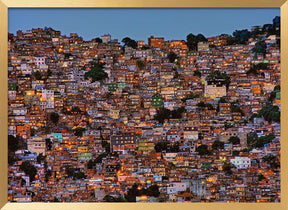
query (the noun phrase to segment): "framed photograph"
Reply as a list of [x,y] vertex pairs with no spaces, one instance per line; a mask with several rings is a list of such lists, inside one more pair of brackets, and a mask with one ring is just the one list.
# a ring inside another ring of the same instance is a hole
[[4,210],[21,209],[135,209],[223,209],[288,209],[287,129],[288,54],[288,0],[245,0],[241,1],[213,0],[148,1],[132,0],[118,1],[56,0],[44,1],[0,0],[0,129],[1,133],[0,166],[0,208]]

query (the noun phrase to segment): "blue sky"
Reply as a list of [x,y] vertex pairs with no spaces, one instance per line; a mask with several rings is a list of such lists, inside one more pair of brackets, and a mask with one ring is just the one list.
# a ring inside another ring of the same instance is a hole
[[60,30],[62,34],[69,36],[70,33],[76,33],[87,41],[107,33],[111,34],[112,38],[120,41],[125,37],[129,37],[136,40],[147,40],[150,35],[158,37],[163,37],[167,40],[186,40],[186,36],[190,33],[196,34],[201,33],[207,37],[219,35],[224,33],[231,34],[236,30],[245,29],[251,29],[252,26],[272,23],[273,18],[280,15],[280,8],[252,9],[231,9],[227,8],[223,9],[198,9],[192,8],[164,9],[147,9],[143,8],[133,9],[113,9],[109,8],[101,9],[94,8],[82,9],[50,9],[44,8],[40,9],[18,8],[10,8],[8,11],[8,31],[15,34],[17,30],[25,31],[34,28],[38,28],[51,27],[56,30]]

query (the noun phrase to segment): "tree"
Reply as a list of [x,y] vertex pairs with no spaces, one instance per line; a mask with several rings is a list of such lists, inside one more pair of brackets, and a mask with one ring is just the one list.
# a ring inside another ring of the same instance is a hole
[[14,152],[19,149],[19,142],[18,138],[13,136],[14,135],[8,135],[8,151],[11,152],[9,153]]
[[280,122],[280,113],[279,108],[278,106],[274,106],[270,104],[266,104],[266,106],[261,109],[258,113],[258,116],[261,117],[263,116],[265,120],[269,122],[269,123],[273,121],[276,122]]
[[207,42],[207,41],[206,37],[202,34],[198,34],[196,37],[197,42]]
[[83,179],[84,178],[85,179],[87,177],[83,171],[80,171],[73,174],[73,176],[74,179]]
[[175,110],[169,111],[171,110],[161,107],[158,111],[157,109],[156,116],[155,114],[154,119],[159,121],[159,123],[163,123],[165,119],[178,119],[182,118],[182,113],[186,112],[185,111],[185,107],[181,107]]
[[110,143],[109,143],[106,141],[102,140],[101,145],[102,143],[102,148],[105,148],[106,153],[110,153]]
[[192,49],[193,50],[197,50],[197,40],[195,35],[191,33],[189,34],[188,34],[186,38],[187,42],[187,46],[191,52]]
[[101,153],[94,161],[94,163],[102,163],[102,159],[108,155],[107,153]]
[[164,141],[166,142],[159,142],[155,144],[154,148],[156,152],[168,151],[167,150],[168,146],[168,142]]
[[103,42],[101,38],[98,37],[94,39],[96,41],[94,42],[101,43]]
[[200,156],[206,155],[210,155],[209,154],[208,146],[203,144],[204,145],[200,145],[200,146],[196,148],[196,153],[197,151]]
[[93,62],[92,65],[91,70],[87,72],[86,72],[84,76],[85,80],[90,79],[92,80],[92,82],[103,80],[103,79],[108,78],[108,74],[103,70],[103,66],[101,64]]
[[203,42],[207,41],[207,40],[203,34],[199,34],[195,36],[195,35],[191,33],[189,34],[188,34],[186,38],[187,42],[187,45],[190,51],[193,50],[197,50],[197,46],[198,42]]
[[226,97],[222,97],[220,98],[218,103],[227,103],[226,99],[224,98]]
[[160,193],[159,188],[157,184],[155,184],[147,188],[143,188],[139,189],[140,186],[139,185],[135,183],[136,184],[133,184],[132,188],[128,189],[128,191],[124,198],[126,198],[128,202],[136,202],[136,196],[146,195],[148,196],[159,197]]
[[103,199],[104,202],[116,202],[116,198],[112,196],[108,195],[105,195]]
[[255,46],[252,50],[253,53],[254,51],[254,55],[256,58],[258,54],[261,54],[265,57],[267,47],[265,41],[258,41],[255,45]]
[[231,136],[228,140],[228,142],[232,143],[233,145],[240,144],[240,140],[239,137],[235,136]]
[[131,39],[132,38],[126,37],[122,39],[122,43],[123,42],[125,47],[132,47],[134,49],[138,48],[137,47],[137,42],[136,41]]
[[77,106],[73,106],[71,110],[71,112],[73,115],[80,114],[82,112],[80,108]]
[[204,101],[199,101],[201,102],[197,103],[197,107],[200,109],[208,108],[206,109],[210,110],[214,110],[214,108],[212,104],[203,102]]
[[212,146],[212,149],[217,150],[224,149],[224,142],[222,142],[218,140],[214,141],[214,142]]
[[174,143],[171,147],[170,145],[170,151],[173,152],[179,152],[180,150],[179,145],[180,147],[180,143],[178,142]]
[[259,174],[258,175],[258,181],[261,181],[267,178],[261,173]]
[[170,110],[169,110],[165,108],[161,107],[158,111],[157,109],[156,116],[155,114],[154,119],[159,121],[159,123],[163,124],[163,123],[165,119],[169,119],[170,117]]
[[235,37],[229,36],[226,38],[226,41],[227,45],[231,45],[238,44],[238,41]]
[[193,73],[194,77],[195,76],[201,77],[201,72],[199,70],[195,70]]
[[247,134],[247,143],[249,146],[253,146],[256,142],[258,138],[258,137],[256,132],[249,132],[251,133]]
[[257,138],[256,143],[252,146],[260,148],[264,146],[266,144],[270,143],[275,137],[273,133],[271,133],[269,134],[264,136],[260,136],[262,137]]
[[53,113],[50,113],[50,119],[56,126],[59,120],[59,114],[55,112],[51,112]]
[[37,157],[37,163],[39,163],[39,164],[43,161],[45,160],[46,156],[43,156],[43,153],[40,153]]
[[261,63],[257,64],[253,64],[246,73],[246,74],[250,75],[248,74],[252,74],[257,75],[258,74],[258,70],[264,70],[268,69],[268,64],[266,63]]
[[187,100],[194,99],[195,98],[199,98],[200,96],[196,94],[192,93],[191,94],[187,96],[183,99],[180,99],[184,102]]
[[233,32],[233,36],[235,37],[240,44],[245,44],[247,42],[251,35],[249,31],[246,29],[242,30],[237,30]]
[[93,168],[95,165],[94,161],[91,159],[87,162],[87,168],[89,169],[93,169]]
[[49,69],[48,68],[47,74],[47,78],[51,76],[52,76],[52,71]]
[[37,170],[35,166],[28,161],[25,161],[21,164],[20,169],[20,170],[24,171],[26,175],[28,175],[30,179],[30,181],[34,181],[35,179],[36,173],[37,175]]
[[240,151],[236,150],[233,150],[232,153],[233,156],[235,156],[239,155]]
[[272,170],[274,170],[280,167],[280,165],[279,161],[278,161],[276,156],[272,155],[267,155],[263,157],[262,160],[262,161],[268,163],[266,164],[270,164],[269,165]]
[[233,103],[231,103],[231,112],[234,113],[241,113],[242,116],[244,116],[244,113],[241,108]]
[[137,63],[137,67],[141,70],[143,70],[145,67],[145,62],[141,61],[142,60],[137,60],[136,65]]
[[151,186],[147,189],[147,194],[148,196],[159,197],[160,194],[158,185],[156,184],[155,184]]
[[45,180],[47,183],[52,174],[52,171],[50,170],[45,170]]
[[138,186],[135,182],[132,187],[133,188],[128,189],[128,191],[126,195],[125,194],[125,198],[126,198],[128,202],[136,202],[136,196],[139,196],[140,194],[139,190],[138,189],[137,190]]
[[34,74],[35,79],[37,80],[41,80],[42,78],[42,74],[38,71],[37,70]]
[[225,161],[222,167],[223,171],[228,175],[232,175],[232,169],[237,167],[235,167],[235,166],[228,161]]
[[72,131],[74,131],[74,135],[80,137],[84,136],[83,135],[83,133],[86,129],[81,127],[77,127],[77,128]]
[[52,143],[51,139],[47,138],[45,140],[46,146],[46,148],[49,152],[52,148]]
[[216,70],[217,71],[213,71],[207,76],[206,80],[209,81],[215,82],[219,80],[220,80],[224,81],[224,85],[225,83],[227,90],[229,87],[229,85],[231,81],[229,76],[226,73],[226,72],[221,73],[220,71]]
[[65,168],[65,174],[69,177],[73,177],[74,173],[75,173],[75,169],[70,165],[66,165]]
[[178,55],[177,54],[173,52],[169,52],[167,56],[168,59],[170,63],[174,63],[174,62],[178,57]]

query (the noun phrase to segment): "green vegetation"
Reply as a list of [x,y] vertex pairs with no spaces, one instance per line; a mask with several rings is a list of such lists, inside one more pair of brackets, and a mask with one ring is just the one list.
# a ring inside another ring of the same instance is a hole
[[102,140],[101,145],[102,143],[102,148],[105,148],[106,153],[110,153],[110,143],[109,143],[106,141]]
[[172,110],[172,111],[168,109],[161,107],[158,111],[157,109],[157,113],[154,118],[154,119],[159,121],[159,123],[163,123],[165,119],[180,119],[182,117],[182,113],[186,112],[184,107],[181,107],[175,110]]
[[34,74],[35,79],[38,80],[42,80],[42,74],[38,71],[37,70]]
[[237,38],[230,36],[229,35],[226,39],[227,45],[231,45],[238,44],[238,42]]
[[208,146],[203,144],[204,145],[201,145],[196,148],[196,153],[197,151],[200,156],[206,155],[210,155],[209,154]]
[[28,175],[30,179],[30,181],[34,181],[35,179],[36,173],[37,175],[37,170],[35,166],[28,161],[25,161],[21,164],[20,169],[20,170],[24,171],[26,175]]
[[109,195],[105,195],[105,197],[103,199],[104,202],[127,202],[127,200],[126,199],[121,197],[121,196],[116,197],[118,198]]
[[214,150],[217,150],[224,149],[224,142],[218,141],[220,140],[215,140],[212,146],[213,151]]
[[142,70],[145,68],[145,62],[141,61],[142,60],[137,60],[136,64],[139,69]]
[[85,130],[87,129],[80,127],[78,127],[73,130],[74,131],[74,135],[78,137],[82,137],[83,136],[83,132],[87,131]]
[[193,73],[194,77],[195,76],[201,77],[201,72],[199,70],[195,70]]
[[245,44],[251,36],[251,33],[246,29],[242,30],[237,30],[233,32],[233,35],[237,41],[237,43],[241,44]]
[[156,152],[164,152],[162,151],[171,152],[179,152],[180,150],[179,145],[180,147],[180,143],[179,142],[173,143],[175,144],[170,144],[170,143],[166,141],[164,142],[159,142],[155,144],[155,148],[154,146]]
[[227,90],[229,87],[229,85],[231,81],[230,77],[226,74],[226,72],[221,73],[221,72],[217,70],[212,72],[207,76],[206,80],[209,81],[216,82],[216,80],[223,80],[225,85],[226,85]]
[[14,135],[8,135],[8,152],[11,152],[9,153],[13,152],[13,153],[17,150],[19,149],[19,140],[18,138],[13,136]]
[[101,43],[103,42],[101,38],[98,37],[94,39],[96,41],[94,42]]
[[201,109],[207,108],[209,110],[214,110],[214,108],[212,104],[203,102],[202,100],[201,102],[197,103],[197,107]]
[[232,169],[235,168],[236,168],[233,164],[228,161],[225,161],[222,167],[223,171],[228,175],[232,175]]
[[169,52],[167,56],[168,59],[170,63],[174,63],[176,59],[178,59],[179,58],[177,54],[173,52]]
[[143,188],[139,185],[135,183],[132,187],[133,188],[128,189],[128,193],[125,196],[128,202],[136,202],[136,196],[140,196],[144,195],[148,196],[159,197],[160,193],[158,185],[155,184],[147,188]]
[[255,45],[255,46],[252,50],[253,53],[254,51],[254,57],[258,58],[256,57],[258,56],[256,55],[261,54],[265,57],[267,47],[265,41],[258,41]]
[[256,75],[258,74],[258,70],[267,70],[268,68],[268,64],[264,63],[260,63],[258,64],[253,64],[246,73],[248,74],[246,75],[252,74]]
[[198,42],[202,42],[207,41],[207,40],[204,35],[200,34],[199,34],[195,36],[195,35],[191,33],[189,34],[188,34],[186,38],[187,42],[187,46],[190,51],[194,50],[198,50],[197,49]]
[[275,86],[273,91],[271,92],[269,97],[268,100],[271,104],[272,103],[276,97],[276,95],[279,91],[280,93],[280,86],[278,85],[276,86]]
[[268,163],[266,164],[270,164],[269,165],[272,170],[275,170],[280,167],[280,162],[278,161],[276,156],[272,155],[267,155],[263,157],[262,160],[262,161]]
[[95,62],[92,62],[91,70],[87,72],[86,72],[84,76],[85,80],[91,79],[92,81],[93,82],[102,80],[106,78],[108,78],[108,74],[103,70],[103,65],[100,64]]
[[263,116],[265,120],[269,122],[269,123],[273,121],[276,122],[280,122],[280,113],[279,108],[278,106],[274,106],[268,103],[269,104],[265,104],[267,105],[261,109],[258,113],[258,117],[262,117]]
[[234,113],[241,113],[242,116],[244,116],[244,113],[241,108],[234,103],[231,103],[231,112]]
[[55,112],[52,112],[52,114],[51,112],[49,116],[51,121],[52,121],[56,126],[59,120],[59,114]]
[[46,158],[47,157],[42,154],[44,153],[40,153],[37,157],[37,163],[39,163],[39,164],[45,160]]
[[239,137],[235,136],[231,136],[228,140],[228,142],[232,143],[233,145],[240,144],[240,140]]
[[65,175],[69,178],[73,177],[73,179],[79,179],[86,178],[86,176],[84,172],[80,171],[76,171],[73,167],[73,166],[70,165],[66,165],[65,168]]
[[271,133],[267,135],[259,137],[257,135],[255,132],[252,132],[247,135],[247,141],[248,145],[252,148],[260,148],[264,146],[266,144],[271,142],[275,137],[273,133]]
[[191,93],[191,94],[182,99],[180,99],[184,102],[186,102],[186,100],[188,100],[197,98],[201,97],[197,94]]
[[123,44],[124,42],[124,47],[130,47],[134,49],[138,48],[137,47],[137,42],[136,41],[131,39],[132,38],[126,37],[122,39]]
[[259,174],[258,175],[258,181],[261,181],[267,178],[261,173]]
[[240,151],[236,150],[233,150],[232,153],[233,156],[236,156],[240,154]]

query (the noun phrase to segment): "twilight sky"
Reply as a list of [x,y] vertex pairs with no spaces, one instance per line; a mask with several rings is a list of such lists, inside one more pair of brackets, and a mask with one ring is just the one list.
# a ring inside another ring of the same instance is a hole
[[219,35],[224,33],[231,34],[236,30],[246,29],[250,30],[252,26],[272,23],[273,18],[280,15],[280,8],[252,9],[215,9],[198,9],[192,8],[164,9],[147,9],[143,8],[131,9],[113,9],[109,8],[101,9],[92,8],[82,9],[50,9],[44,8],[40,9],[16,8],[10,8],[8,11],[8,31],[15,34],[18,29],[24,31],[34,28],[39,28],[50,27],[56,30],[60,30],[62,35],[69,35],[71,33],[76,33],[87,41],[107,33],[111,34],[112,38],[120,41],[125,37],[129,37],[136,40],[144,40],[147,44],[147,39],[152,35],[159,37],[163,37],[167,40],[186,40],[186,36],[190,33],[196,34],[201,33],[207,37]]

